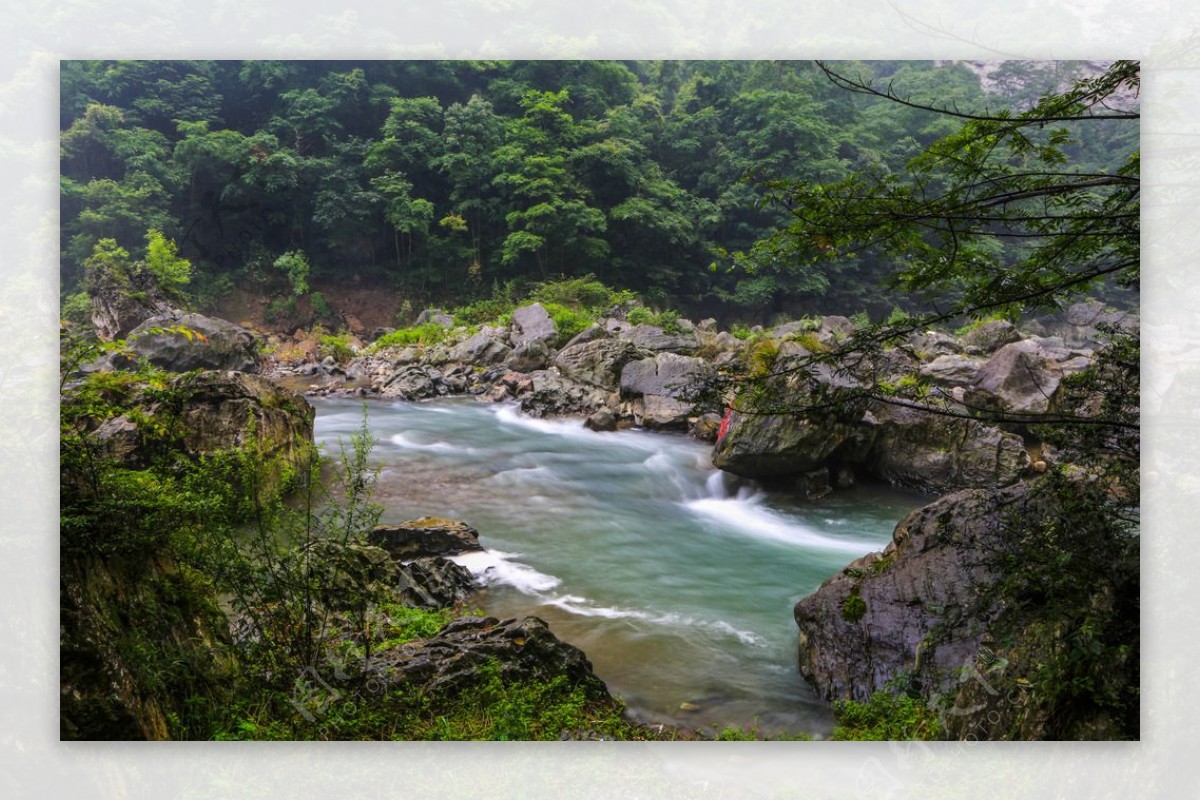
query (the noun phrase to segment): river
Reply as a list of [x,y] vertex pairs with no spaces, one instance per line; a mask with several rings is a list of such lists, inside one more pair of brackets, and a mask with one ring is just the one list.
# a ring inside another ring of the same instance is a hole
[[[375,498],[385,509],[381,522],[398,522],[427,514],[460,519],[478,529],[485,551],[454,557],[486,586],[473,605],[498,618],[532,614],[544,618],[559,637],[584,649],[601,678],[639,720],[716,731],[730,725],[758,729],[764,736],[796,731],[825,735],[833,728],[831,712],[798,675],[792,605],[852,559],[885,546],[898,519],[928,498],[886,487],[862,486],[804,505],[765,491],[711,467],[710,446],[681,435],[628,431],[596,434],[575,421],[525,418],[515,406],[483,404],[463,398],[419,403],[368,403],[369,432],[378,440],[372,461],[381,467]],[[362,421],[363,401],[316,398],[316,441],[334,457]]]

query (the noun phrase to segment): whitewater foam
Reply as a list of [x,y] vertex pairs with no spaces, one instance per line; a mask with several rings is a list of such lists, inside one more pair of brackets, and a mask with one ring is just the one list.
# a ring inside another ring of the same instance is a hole
[[421,443],[401,433],[390,435],[389,440],[394,444],[406,449],[451,454],[473,454],[477,452],[474,448],[454,445],[443,441],[439,441],[431,443]]
[[484,586],[499,584],[510,586],[526,594],[537,596],[562,584],[559,578],[540,572],[528,565],[513,560],[520,555],[491,549],[480,551],[474,551],[448,557],[452,561],[466,568]]
[[881,544],[867,541],[829,537],[780,516],[761,506],[761,498],[753,497],[748,499],[728,498],[708,498],[685,502],[683,506],[693,512],[721,523],[739,532],[755,537],[800,546],[865,554],[881,548]]

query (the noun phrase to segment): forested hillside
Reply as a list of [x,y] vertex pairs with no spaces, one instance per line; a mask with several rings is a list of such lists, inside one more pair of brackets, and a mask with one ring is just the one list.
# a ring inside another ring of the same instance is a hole
[[[788,222],[788,209],[768,201],[770,181],[828,184],[865,168],[902,173],[908,160],[959,125],[955,119],[837,87],[811,62],[418,61],[396,62],[75,61],[62,63],[62,289],[66,303],[82,288],[86,262],[97,256],[144,259],[151,242],[172,242],[195,269],[185,290],[196,305],[210,306],[237,285],[271,293],[273,315],[287,318],[299,301],[312,308],[314,283],[383,287],[412,301],[407,308],[488,297],[507,284],[592,274],[609,285],[636,290],[650,303],[756,322],[780,311],[884,314],[922,299],[878,289],[893,263],[868,250],[813,268],[781,260],[747,273],[730,258]],[[846,73],[866,76],[915,101],[964,110],[1019,108],[1083,64],[1012,65],[989,71],[987,96],[976,74],[963,65],[935,66],[933,62],[873,62],[839,64]],[[1136,128],[1096,124],[1072,150],[1080,165],[1111,166],[1136,146]]]

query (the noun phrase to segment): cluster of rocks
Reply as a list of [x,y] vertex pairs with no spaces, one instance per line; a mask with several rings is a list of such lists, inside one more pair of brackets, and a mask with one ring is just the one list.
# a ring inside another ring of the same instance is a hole
[[675,333],[650,324],[633,325],[619,316],[604,318],[564,343],[553,319],[539,302],[515,309],[507,326],[485,326],[474,332],[452,328],[453,318],[435,310],[422,313],[426,321],[448,327],[447,341],[433,346],[391,346],[357,357],[343,368],[330,364],[271,365],[273,376],[307,376],[315,379],[307,389],[314,394],[353,394],[412,400],[467,394],[489,402],[518,402],[525,413],[536,416],[575,416],[587,418],[589,426],[602,431],[630,425],[665,430],[716,430],[711,411],[690,398],[717,366],[735,361],[744,344],[726,332],[717,332],[714,320],[697,325],[682,319]]
[[[863,476],[932,492],[1010,485],[1029,473],[1044,471],[1054,452],[1027,438],[1027,422],[1034,422],[1038,414],[1057,409],[1063,379],[1093,363],[1092,348],[1067,344],[1061,336],[1025,335],[1007,320],[982,324],[958,338],[934,330],[915,334],[906,343],[846,372],[827,368],[790,375],[790,391],[799,398],[824,386],[867,386],[870,380],[899,385],[921,379],[929,384],[928,409],[872,400],[856,418],[831,412],[822,419],[803,419],[788,413],[749,413],[731,410],[714,453],[714,465],[735,474],[782,483],[794,481],[799,492],[812,498]],[[789,374],[789,363],[810,353],[801,343],[780,338],[773,368],[778,373]],[[1000,422],[986,423],[971,416],[982,411]],[[834,332],[825,325],[815,343]]]

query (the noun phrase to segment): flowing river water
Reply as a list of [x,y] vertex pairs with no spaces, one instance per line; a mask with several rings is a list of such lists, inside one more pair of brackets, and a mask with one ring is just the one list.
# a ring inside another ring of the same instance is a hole
[[[525,418],[515,407],[457,399],[417,403],[369,402],[367,425],[378,442],[371,461],[382,467],[374,499],[385,507],[382,522],[398,522],[427,514],[462,520],[479,530],[485,551],[453,557],[486,586],[473,605],[496,617],[536,614],[561,638],[583,649],[601,678],[639,720],[715,731],[730,725],[757,728],[764,736],[798,731],[826,735],[832,727],[831,712],[798,675],[793,604],[852,559],[885,546],[898,519],[927,498],[885,487],[857,487],[814,503],[796,504],[711,467],[710,446],[684,436],[634,431],[595,433],[576,421]],[[333,457],[362,423],[363,401],[316,398],[316,441]]]

